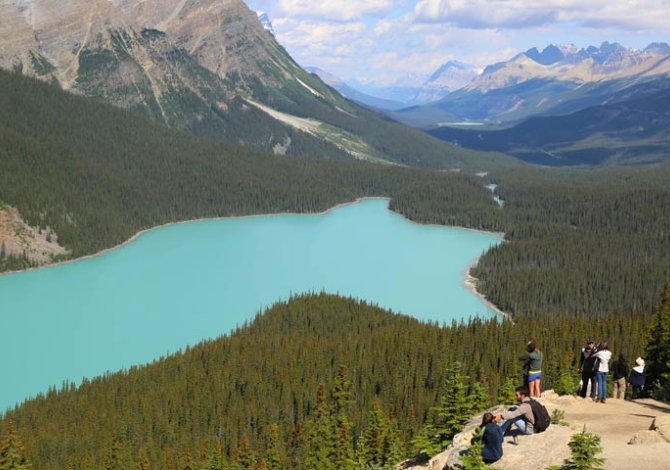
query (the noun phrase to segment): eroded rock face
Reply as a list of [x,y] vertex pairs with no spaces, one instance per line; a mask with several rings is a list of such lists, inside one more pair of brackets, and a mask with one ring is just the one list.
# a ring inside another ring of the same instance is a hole
[[[324,140],[329,143],[325,152],[330,157],[342,158],[344,154],[338,144],[342,139],[329,139],[330,132],[296,138],[294,129],[264,112],[248,106],[249,99],[293,116],[307,115],[338,125],[329,121],[334,113],[344,113],[349,120],[358,118],[342,110],[348,106],[339,95],[298,66],[241,0],[0,0],[0,67],[59,84],[64,89],[133,111],[160,123],[207,137],[255,146],[266,151],[293,154],[295,141],[301,142],[295,153],[321,154]],[[344,152],[352,154],[358,145],[348,144]]]
[[67,250],[58,244],[58,235],[50,228],[40,229],[28,225],[21,217],[17,209],[0,204],[0,255],[15,256],[25,255],[31,261],[38,264],[43,264],[51,262],[55,256],[69,254]]
[[139,112],[169,125],[185,127],[203,117],[213,106],[224,111],[237,96],[253,96],[261,86],[272,87],[302,72],[259,22],[257,16],[239,0],[0,0],[0,68],[20,70],[25,74],[48,80],[56,79],[63,88]]

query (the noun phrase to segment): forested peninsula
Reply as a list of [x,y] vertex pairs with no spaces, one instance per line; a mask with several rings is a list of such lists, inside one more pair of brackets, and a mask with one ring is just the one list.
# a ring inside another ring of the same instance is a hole
[[[521,372],[517,358],[528,338],[536,338],[548,360],[543,385],[563,393],[575,390],[580,347],[586,335],[611,339],[613,349],[626,351],[630,357],[643,353],[652,316],[647,312],[636,314],[609,314],[596,321],[583,315],[561,315],[519,319],[515,324],[494,319],[442,325],[421,322],[359,301],[324,294],[294,297],[288,302],[275,305],[229,335],[203,343],[149,365],[84,381],[82,385],[67,384],[21,406],[2,417],[5,426],[11,419],[19,431],[31,462],[39,469],[88,468],[236,469],[279,468],[309,469],[388,468],[426,446],[426,426],[444,427],[439,409],[456,385],[472,412],[498,402],[498,396],[513,387]],[[666,308],[670,313],[670,290]]]

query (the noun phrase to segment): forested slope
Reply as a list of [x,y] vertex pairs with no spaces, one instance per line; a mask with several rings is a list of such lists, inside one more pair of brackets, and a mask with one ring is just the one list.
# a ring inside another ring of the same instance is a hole
[[[485,391],[479,398],[485,405],[497,397],[506,378],[520,379],[520,367],[517,358],[529,338],[536,339],[545,356],[543,387],[562,389],[575,387],[579,348],[587,335],[609,340],[616,353],[624,347],[630,358],[642,353],[650,315],[612,314],[595,321],[584,316],[547,316],[536,319],[522,319],[516,324],[476,320],[468,324],[445,326],[424,323],[359,302],[327,295],[301,296],[273,307],[227,337],[206,342],[147,366],[86,381],[78,388],[70,385],[29,402],[3,416],[0,429],[12,419],[24,442],[29,458],[38,469],[131,468],[161,468],[165,470],[191,468],[255,468],[260,459],[279,459],[283,466],[271,468],[338,468],[334,447],[339,440],[329,435],[336,427],[329,417],[347,425],[342,446],[359,455],[366,437],[377,425],[386,429],[384,449],[367,449],[363,455],[388,452],[392,446],[401,457],[413,454],[413,439],[439,403],[452,362],[462,362],[466,390],[473,394],[479,382]],[[314,464],[319,454],[329,464]]]
[[[241,146],[206,141],[156,125],[123,110],[91,102],[42,83],[0,71],[0,201],[16,208],[32,227],[51,227],[73,257],[91,254],[121,243],[142,229],[192,218],[280,212],[317,212],[361,196],[390,196],[392,209],[413,220],[505,232],[507,242],[484,255],[475,273],[481,280],[480,290],[502,309],[516,316],[562,313],[604,314],[617,310],[629,312],[650,309],[657,292],[670,276],[670,170],[667,166],[650,169],[556,170],[499,164],[497,155],[479,155],[476,159],[459,161],[471,171],[490,170],[486,177],[353,162],[263,155]],[[498,192],[507,202],[499,209],[483,185],[489,182],[499,183]],[[27,265],[21,258],[0,259],[0,269],[17,269]]]
[[[651,169],[561,170],[527,167],[510,172],[498,172],[491,180],[499,185],[495,192],[505,200],[504,207],[494,213],[483,214],[477,225],[492,230],[505,232],[507,242],[493,248],[482,256],[472,273],[480,280],[479,290],[498,306],[515,317],[568,313],[599,315],[618,310],[631,312],[650,309],[658,292],[670,277],[670,189],[667,184],[670,179],[670,168],[666,166]],[[454,217],[440,186],[428,184],[412,191],[400,192],[391,203],[391,208],[415,220],[428,223],[454,223]]]
[[[16,207],[32,226],[52,227],[59,236],[59,242],[72,251],[73,257],[90,254],[123,242],[139,230],[161,224],[194,218],[279,212],[316,212],[362,196],[390,196],[400,188],[429,179],[448,187],[454,202],[460,200],[461,224],[472,225],[466,205],[475,213],[493,208],[485,192],[476,181],[451,174],[382,166],[348,161],[339,162],[265,155],[242,146],[204,140],[157,125],[126,111],[92,102],[31,79],[0,71],[0,201]],[[487,165],[486,158],[472,165]]]

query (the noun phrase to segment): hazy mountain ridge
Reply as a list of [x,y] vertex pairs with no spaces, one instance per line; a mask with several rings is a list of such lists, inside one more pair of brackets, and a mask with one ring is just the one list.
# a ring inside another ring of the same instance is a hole
[[488,66],[466,89],[486,92],[496,89],[518,84],[531,79],[544,78],[552,78],[557,80],[581,82],[590,82],[611,79],[618,79],[636,76],[640,77],[670,73],[670,67],[662,59],[670,55],[670,47],[665,43],[653,43],[643,50],[627,49],[618,43],[605,42],[599,47],[590,46],[579,50],[572,44],[563,46],[549,45],[541,53],[534,47],[506,61]]
[[459,129],[444,127],[428,131],[435,136],[474,149],[506,152],[531,163],[555,166],[576,165],[625,164],[653,164],[667,161],[670,139],[667,132],[670,126],[670,79],[665,78],[625,88],[602,103],[570,114],[532,117],[517,125],[506,129],[494,131]]
[[450,60],[442,65],[429,76],[423,76],[411,73],[394,81],[382,83],[372,82],[365,84],[354,81],[350,84],[333,74],[316,67],[307,67],[306,70],[316,74],[325,82],[334,88],[344,96],[357,102],[375,109],[392,111],[413,106],[421,105],[441,100],[450,93],[467,85],[478,73],[474,66],[454,60]]
[[604,42],[600,47],[591,47],[580,49],[573,45],[550,45],[541,51],[536,48],[532,48],[506,61],[490,65],[468,85],[448,95],[438,102],[403,110],[392,114],[393,118],[415,127],[430,128],[449,122],[474,120],[493,125],[517,122],[534,115],[576,112],[589,106],[600,104],[622,89],[643,82],[670,75],[670,46],[665,43],[652,43],[643,50],[627,49],[617,43]]
[[389,100],[370,95],[354,88],[338,77],[317,67],[306,67],[307,71],[316,75],[327,84],[339,92],[343,96],[348,99],[355,101],[360,104],[376,109],[383,110],[391,110],[403,108],[404,104],[398,101]]

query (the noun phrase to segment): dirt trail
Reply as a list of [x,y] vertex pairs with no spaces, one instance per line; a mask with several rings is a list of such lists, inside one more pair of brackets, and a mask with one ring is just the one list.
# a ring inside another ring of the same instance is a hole
[[596,403],[591,400],[571,397],[557,398],[555,407],[566,410],[566,421],[574,427],[576,423],[585,423],[588,431],[598,434],[601,438],[604,449],[603,456],[606,460],[606,469],[632,469],[665,470],[670,469],[670,443],[651,443],[639,445],[629,445],[628,443],[636,432],[649,430],[655,418],[661,416],[670,416],[670,405],[647,399],[643,400],[628,401],[608,399],[606,404]]

